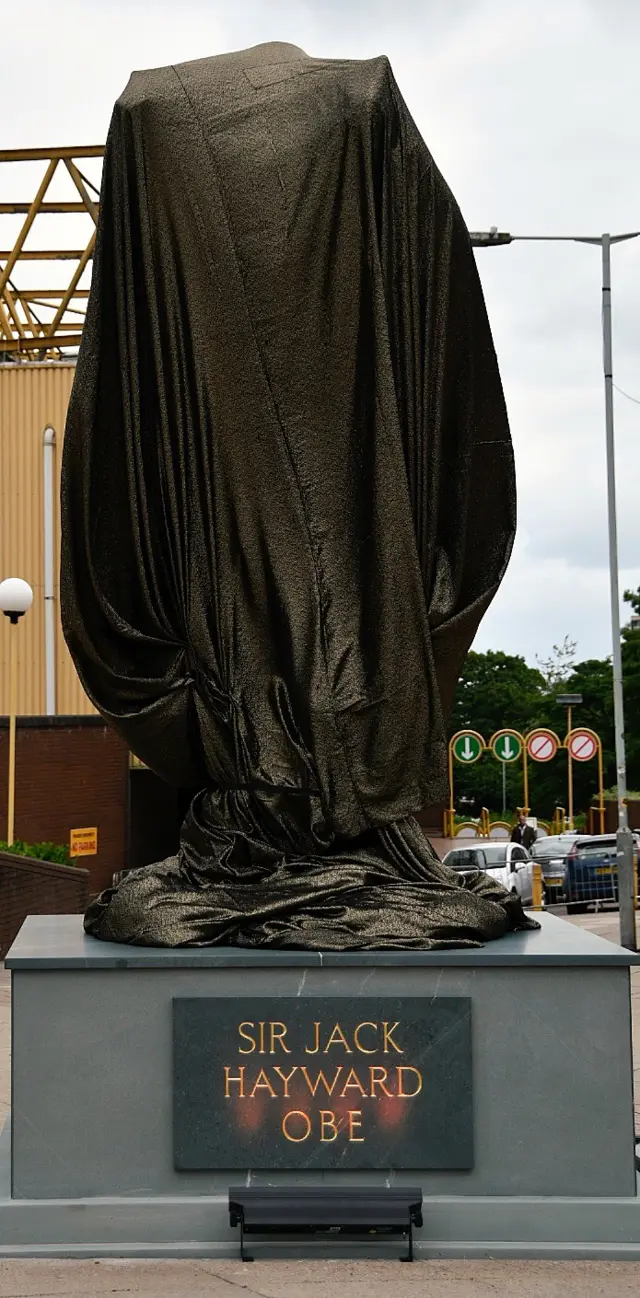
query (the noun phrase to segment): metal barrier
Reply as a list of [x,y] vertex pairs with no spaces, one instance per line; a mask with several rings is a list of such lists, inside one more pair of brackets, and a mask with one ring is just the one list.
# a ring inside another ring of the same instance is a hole
[[[483,807],[479,820],[455,821],[455,812],[448,808],[443,812],[443,837],[448,838],[462,837],[493,838],[504,838],[509,837],[517,821],[491,820],[489,810]],[[562,829],[554,829],[555,822],[537,819],[538,830],[543,830],[545,834],[556,833],[562,833]]]
[[[618,905],[617,847],[614,841],[611,847],[596,843],[583,842],[576,857],[569,856],[565,872],[564,900],[570,913],[585,913],[592,907],[597,911],[606,906]],[[638,910],[640,900],[638,851],[634,855],[634,909]]]
[[564,807],[557,806],[554,811],[549,831],[551,835],[556,836],[563,834],[567,828],[567,819],[566,812]]

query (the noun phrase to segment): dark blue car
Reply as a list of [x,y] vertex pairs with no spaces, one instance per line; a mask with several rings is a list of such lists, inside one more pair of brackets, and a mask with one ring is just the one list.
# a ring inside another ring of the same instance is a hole
[[[565,861],[564,885],[564,895],[568,908],[575,912],[585,912],[590,904],[602,902],[617,902],[618,895],[616,835],[612,834],[576,838]],[[633,860],[637,872],[637,842]]]

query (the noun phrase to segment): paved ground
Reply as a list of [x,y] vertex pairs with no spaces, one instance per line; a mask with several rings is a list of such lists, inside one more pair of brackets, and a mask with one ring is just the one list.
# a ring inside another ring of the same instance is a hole
[[[61,1298],[68,1296],[137,1295],[147,1298],[238,1298],[356,1298],[484,1298],[571,1298],[625,1298],[640,1294],[640,1263],[475,1261],[469,1262],[415,1262],[412,1268],[391,1262],[267,1262],[244,1266],[237,1262],[192,1262],[99,1260],[95,1261],[0,1262],[0,1298]],[[0,1123],[9,1104],[9,1042],[10,996],[9,973],[0,970]],[[636,1117],[640,1131],[640,967],[632,972],[632,1001],[635,1071]],[[573,922],[612,940],[617,940],[617,914],[607,913],[574,917]]]
[[0,1263],[0,1298],[40,1298],[118,1294],[143,1295],[147,1298],[274,1298],[500,1298],[626,1298],[640,1293],[640,1263],[532,1262],[528,1263],[466,1262],[416,1262],[411,1267],[392,1262],[322,1263],[258,1263],[247,1266],[232,1262],[99,1262],[36,1262]]

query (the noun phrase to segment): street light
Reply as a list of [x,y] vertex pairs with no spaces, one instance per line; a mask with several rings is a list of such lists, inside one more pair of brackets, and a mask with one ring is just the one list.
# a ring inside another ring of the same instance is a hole
[[[17,691],[17,652],[16,633],[13,628],[9,634],[9,674],[10,678],[9,691],[9,731],[7,842],[10,847],[14,841],[15,773]],[[8,618],[12,628],[17,627],[19,620],[31,607],[33,600],[33,592],[28,583],[18,578],[8,578],[0,583],[0,609]]]
[[[567,711],[567,738],[572,733],[572,707],[581,705],[584,697],[580,694],[560,694],[555,697],[557,703],[566,707]],[[568,769],[568,829],[574,830],[573,815],[573,768],[571,746],[567,741]]]
[[628,822],[620,616],[615,471],[613,398],[610,254],[611,245],[639,237],[640,231],[612,235],[606,232],[599,236],[521,236],[499,231],[493,226],[489,231],[470,232],[471,245],[475,247],[498,246],[518,241],[585,243],[600,246],[602,253],[602,313],[608,513],[610,593],[612,637],[613,689],[618,815],[617,849],[620,933],[621,945],[636,950],[636,929],[635,925],[633,841]]

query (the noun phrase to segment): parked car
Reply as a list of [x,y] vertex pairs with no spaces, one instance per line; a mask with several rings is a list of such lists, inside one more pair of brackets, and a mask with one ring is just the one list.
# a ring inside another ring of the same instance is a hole
[[570,852],[579,835],[576,830],[559,835],[550,835],[537,839],[529,849],[534,862],[539,863],[541,867],[545,899],[548,904],[561,903],[564,899],[565,865]]
[[524,905],[531,905],[533,901],[533,874],[532,861],[528,851],[518,844],[502,841],[484,842],[480,845],[453,849],[444,856],[444,863],[460,873],[467,873],[482,869],[503,884],[507,889],[518,893]]
[[[565,861],[564,892],[568,908],[578,913],[586,912],[589,905],[604,901],[618,902],[617,855],[616,834],[590,836],[577,836]],[[638,855],[638,839],[634,834],[634,864],[637,871]]]

